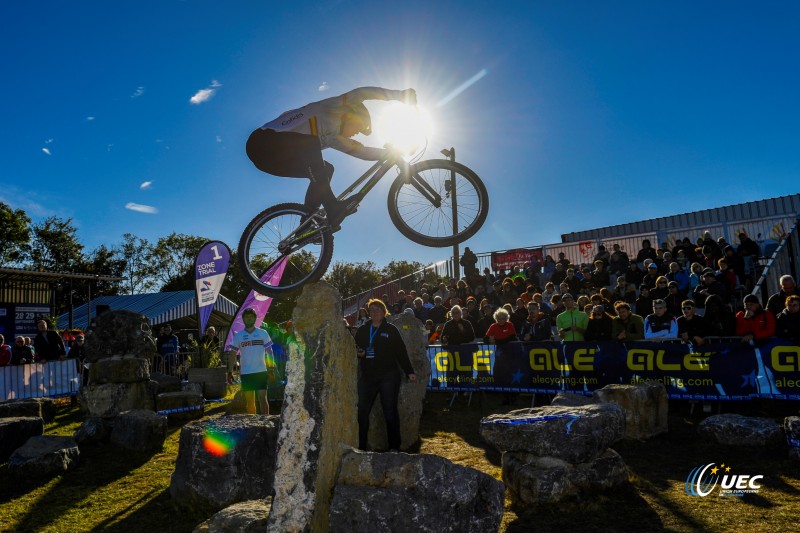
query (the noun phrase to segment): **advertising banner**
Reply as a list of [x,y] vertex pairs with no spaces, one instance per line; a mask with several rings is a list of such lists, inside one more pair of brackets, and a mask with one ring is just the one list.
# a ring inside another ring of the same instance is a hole
[[537,257],[540,263],[543,259],[541,247],[536,249],[517,249],[500,252],[492,252],[491,256],[492,270],[496,272],[500,270],[508,270],[516,266],[523,267],[535,257]]
[[225,243],[218,241],[211,241],[203,246],[197,256],[195,263],[196,285],[196,296],[198,309],[199,327],[199,334],[203,336],[207,324],[219,295],[230,263],[230,251]]
[[615,343],[561,342],[552,341],[533,343],[514,342],[503,345],[469,344],[454,346],[432,346],[428,348],[432,371],[430,390],[484,390],[510,392],[551,393],[565,391],[590,395],[592,391],[609,384],[634,384],[651,381],[663,383],[670,398],[697,400],[745,400],[755,397],[779,399],[800,400],[800,347],[776,339],[760,345],[738,342],[710,344],[694,349],[692,344],[648,342]]
[[0,334],[4,335],[7,342],[17,336],[24,336],[35,337],[38,332],[36,324],[39,319],[50,315],[51,311],[49,306],[38,304],[0,304]]

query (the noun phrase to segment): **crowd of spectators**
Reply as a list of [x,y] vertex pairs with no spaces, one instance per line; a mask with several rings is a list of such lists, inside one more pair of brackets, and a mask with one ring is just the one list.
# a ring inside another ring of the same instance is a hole
[[[708,337],[739,338],[744,341],[759,341],[773,336],[800,343],[800,299],[794,279],[786,274],[780,278],[781,290],[770,297],[765,308],[751,293],[753,265],[758,261],[759,246],[744,234],[740,235],[740,244],[736,249],[722,238],[715,240],[708,232],[693,244],[688,237],[670,249],[664,243],[656,250],[647,239],[633,259],[615,243],[610,252],[601,245],[591,264],[573,265],[561,252],[557,260],[549,256],[500,272],[473,269],[460,280],[435,284],[423,283],[418,290],[399,291],[393,300],[384,294],[382,299],[393,314],[408,312],[425,324],[429,343],[456,344],[475,342],[539,341],[544,340],[587,341],[680,340],[701,346]],[[356,326],[368,319],[366,310],[361,309],[356,320]]]
[[23,335],[15,336],[13,345],[6,344],[4,335],[0,335],[0,366],[31,364],[65,360],[69,358],[82,361],[85,354],[85,338],[83,334],[72,335],[69,331],[65,331],[60,333],[51,329],[47,321],[41,320],[36,322],[38,332],[33,338]]

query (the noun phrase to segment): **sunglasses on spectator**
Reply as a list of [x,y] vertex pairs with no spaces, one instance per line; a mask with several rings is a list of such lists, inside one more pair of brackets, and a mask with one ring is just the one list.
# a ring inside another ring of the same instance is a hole
[[681,308],[684,310],[690,310],[695,308],[691,306],[690,306],[685,306]]

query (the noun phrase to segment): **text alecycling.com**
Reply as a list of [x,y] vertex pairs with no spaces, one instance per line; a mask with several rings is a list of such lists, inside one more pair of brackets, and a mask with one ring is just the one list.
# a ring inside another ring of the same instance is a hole
[[690,378],[686,379],[667,376],[662,376],[655,378],[643,378],[639,376],[634,376],[631,380],[631,384],[650,382],[662,383],[666,386],[681,388],[688,386],[696,387],[700,386],[705,387],[714,387],[715,385],[714,380],[709,378]]
[[567,377],[563,376],[555,377],[545,377],[535,376],[531,378],[532,384],[561,385],[568,385],[572,386],[579,385],[594,385],[598,383],[597,378],[585,377]]

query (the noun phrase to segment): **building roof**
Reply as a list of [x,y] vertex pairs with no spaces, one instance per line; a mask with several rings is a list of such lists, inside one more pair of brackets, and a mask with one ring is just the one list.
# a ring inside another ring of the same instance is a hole
[[[196,297],[195,291],[191,290],[183,291],[151,293],[144,294],[113,296],[104,296],[96,298],[91,301],[91,317],[96,316],[96,306],[101,305],[107,305],[112,310],[124,309],[145,315],[153,325],[179,321],[183,325],[178,327],[197,327],[196,316],[197,312]],[[227,326],[238,310],[238,306],[220,294],[208,325]],[[73,328],[87,329],[87,303],[74,309],[73,314]],[[58,329],[64,329],[68,328],[68,312],[58,316]]]

